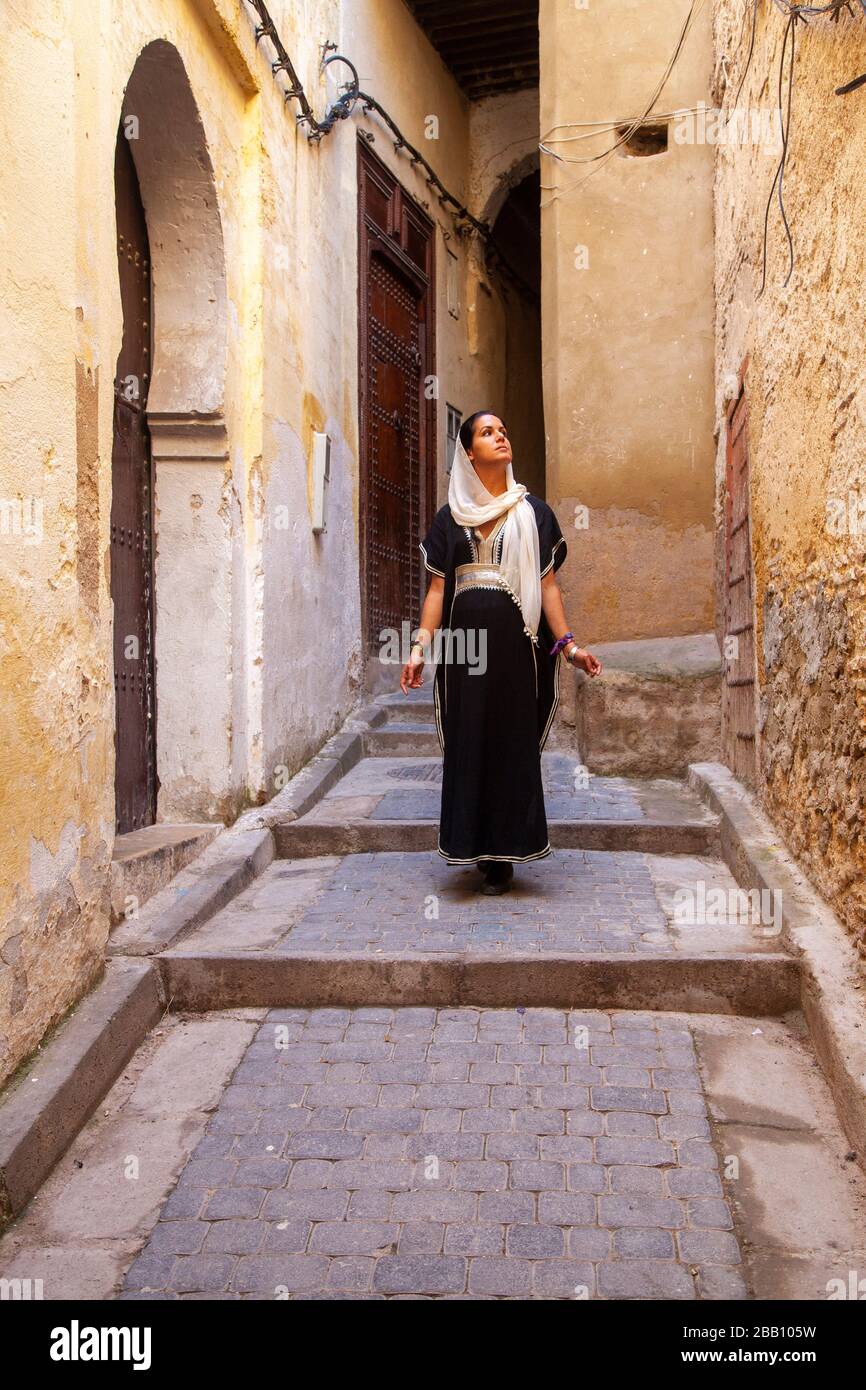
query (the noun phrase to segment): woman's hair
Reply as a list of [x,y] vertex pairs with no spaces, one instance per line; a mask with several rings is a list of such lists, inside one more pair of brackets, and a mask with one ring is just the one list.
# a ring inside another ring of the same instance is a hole
[[474,432],[475,422],[483,415],[497,414],[490,410],[481,410],[475,412],[468,417],[462,423],[459,430],[459,439],[463,446],[464,450],[468,451],[472,444]]

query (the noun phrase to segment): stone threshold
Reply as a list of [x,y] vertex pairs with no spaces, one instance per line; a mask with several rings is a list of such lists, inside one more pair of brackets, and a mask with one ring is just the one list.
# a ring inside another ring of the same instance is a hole
[[[359,853],[436,851],[439,821],[391,821],[383,819],[351,822],[318,820],[301,823],[296,821],[273,825],[277,858],[304,858]],[[551,820],[547,823],[552,848],[643,852],[718,857],[720,850],[718,826],[714,821],[685,822],[606,820]]]
[[111,927],[127,919],[130,913],[137,910],[195,858],[225,829],[222,823],[177,823],[166,822],[155,824],[115,837],[110,873],[111,907]]

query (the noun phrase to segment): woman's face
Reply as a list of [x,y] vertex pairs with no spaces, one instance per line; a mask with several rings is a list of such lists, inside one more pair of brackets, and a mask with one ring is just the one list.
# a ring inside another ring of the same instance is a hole
[[472,446],[466,453],[474,465],[490,465],[498,463],[504,466],[513,461],[510,443],[505,425],[498,417],[492,414],[484,414],[475,422]]

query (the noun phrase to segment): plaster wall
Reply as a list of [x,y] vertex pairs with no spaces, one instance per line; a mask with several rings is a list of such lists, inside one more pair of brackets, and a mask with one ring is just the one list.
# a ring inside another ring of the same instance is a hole
[[70,210],[87,197],[90,151],[83,141],[76,62],[79,37],[68,6],[14,3],[6,14],[0,60],[4,155],[0,168],[0,639],[3,672],[0,728],[0,1080],[38,1043],[44,1029],[98,973],[108,921],[108,870],[113,828],[112,752],[104,730],[110,725],[111,689],[105,674],[104,630],[109,610],[103,555],[105,490],[99,464],[97,408],[106,370],[86,324],[96,290],[90,269],[103,241],[98,225],[78,225]]
[[[645,157],[624,150],[589,163],[615,143],[615,127],[643,115],[674,51],[688,6],[672,6],[668,0],[622,0],[614,7],[602,4],[566,5],[540,0],[540,121],[542,138],[552,153],[542,151],[542,327],[548,494],[575,558],[560,575],[569,613],[585,644],[708,631],[713,622],[713,300],[712,149],[677,141],[669,121],[667,150]],[[707,99],[712,65],[711,15],[708,6],[700,10],[675,66],[652,108],[662,118]]]
[[[373,113],[357,112],[319,143],[309,142],[271,72],[269,47],[255,44],[252,11],[227,0],[104,0],[97,4],[9,0],[0,63],[5,152],[0,171],[0,557],[2,650],[0,880],[0,1083],[99,976],[109,925],[109,868],[114,838],[114,709],[109,544],[114,369],[121,336],[114,193],[114,147],[122,115],[141,119],[133,149],[149,226],[154,280],[155,359],[149,406],[155,468],[158,819],[231,820],[244,803],[267,800],[339,726],[358,696],[361,670],[358,534],[357,141],[360,129],[437,223],[437,457],[444,482],[445,402],[469,412],[501,386],[504,360],[494,289],[477,290],[469,242]],[[274,2],[269,6],[316,113],[323,113],[346,69],[319,67],[323,44],[337,43],[413,142],[425,147],[445,184],[467,203],[491,198],[500,167],[473,172],[469,104],[402,3]],[[314,537],[311,527],[313,431],[333,438],[327,532]],[[458,248],[463,294],[458,318],[447,313],[443,248]],[[426,141],[430,115],[438,117],[438,139]],[[473,312],[478,293],[494,312]]]

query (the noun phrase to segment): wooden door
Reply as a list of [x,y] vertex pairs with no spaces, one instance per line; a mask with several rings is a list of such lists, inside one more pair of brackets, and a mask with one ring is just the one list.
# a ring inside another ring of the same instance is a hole
[[756,712],[756,663],[753,580],[749,509],[748,409],[744,385],[745,363],[740,374],[739,393],[727,412],[725,537],[725,646],[722,733],[725,761],[737,777],[750,784],[755,783],[757,771]]
[[147,229],[135,167],[127,140],[121,131],[117,141],[115,167],[118,265],[123,319],[122,342],[115,375],[110,540],[111,592],[114,608],[115,770],[116,831],[119,835],[153,823],[156,815],[156,738],[155,715],[152,522],[152,465],[145,409],[152,357],[151,271]]
[[425,392],[425,381],[434,371],[433,224],[363,141],[359,143],[359,370],[361,477],[360,531],[362,608],[366,652],[378,651],[381,630],[419,621],[422,592],[422,563],[418,546],[432,518],[435,494],[435,400]]

